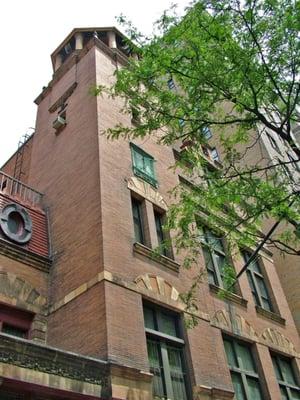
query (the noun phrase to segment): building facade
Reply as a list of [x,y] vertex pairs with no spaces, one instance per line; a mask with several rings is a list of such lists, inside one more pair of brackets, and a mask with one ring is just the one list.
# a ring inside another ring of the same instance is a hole
[[[0,308],[1,314],[0,351],[1,375],[0,398],[4,400],[89,399],[142,400],[158,399],[187,400],[219,400],[236,399],[300,399],[299,373],[300,363],[299,337],[270,252],[263,249],[259,258],[240,279],[237,289],[222,300],[218,294],[223,284],[222,266],[229,257],[239,272],[252,249],[236,250],[235,254],[228,254],[224,239],[203,221],[203,240],[199,245],[202,249],[198,264],[188,270],[181,268],[183,259],[172,246],[162,247],[154,257],[152,250],[165,240],[167,234],[163,229],[164,217],[170,203],[169,191],[180,182],[180,176],[169,169],[176,155],[172,148],[159,146],[153,139],[129,141],[108,141],[102,132],[119,122],[126,124],[134,123],[130,116],[119,113],[123,101],[102,96],[95,97],[90,94],[90,87],[112,83],[115,69],[125,66],[128,55],[123,35],[114,28],[74,29],[52,55],[54,73],[51,81],[36,100],[38,108],[35,132],[15,155],[4,165],[0,174],[0,227]],[[187,312],[179,294],[188,292],[194,279],[203,270],[207,271],[196,292],[196,308]],[[21,156],[22,162],[18,172],[21,182],[12,177],[17,161]],[[184,320],[196,320],[196,325],[188,330]]]

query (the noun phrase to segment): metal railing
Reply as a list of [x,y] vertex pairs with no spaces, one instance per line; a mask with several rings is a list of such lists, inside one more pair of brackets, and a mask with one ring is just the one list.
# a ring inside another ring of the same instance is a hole
[[1,171],[0,172],[0,192],[8,196],[13,197],[25,203],[28,203],[34,206],[40,205],[43,194],[37,191],[29,186],[10,176]]

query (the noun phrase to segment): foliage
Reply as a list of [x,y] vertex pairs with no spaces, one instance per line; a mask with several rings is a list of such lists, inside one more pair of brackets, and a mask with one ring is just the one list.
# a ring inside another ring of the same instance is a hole
[[[181,146],[176,166],[190,183],[173,189],[175,201],[170,210],[168,227],[176,231],[175,245],[177,249],[190,249],[185,262],[187,266],[196,260],[199,243],[195,226],[195,215],[200,216],[206,223],[226,233],[230,243],[237,243],[241,246],[253,246],[263,235],[259,230],[267,218],[292,222],[296,227],[300,220],[299,185],[293,183],[286,174],[286,167],[291,168],[293,163],[280,160],[268,164],[257,158],[252,164],[247,157],[267,131],[293,148],[295,160],[300,158],[300,150],[293,138],[292,125],[300,122],[296,107],[299,102],[300,85],[299,80],[300,47],[299,40],[300,2],[288,0],[199,0],[192,3],[183,17],[178,16],[174,8],[164,14],[157,23],[152,37],[146,38],[121,16],[119,21],[127,26],[128,45],[138,58],[129,58],[128,65],[116,71],[116,82],[109,88],[98,88],[97,93],[105,92],[114,97],[124,98],[124,112],[130,113],[134,110],[139,113],[139,123],[131,126],[117,125],[105,132],[111,138],[140,138],[153,134],[161,145]],[[297,247],[299,240],[290,225],[289,230],[270,239],[269,243],[288,253],[299,254]],[[210,163],[200,150],[208,146],[207,127],[213,132],[213,139],[222,155],[222,169],[218,162]]]

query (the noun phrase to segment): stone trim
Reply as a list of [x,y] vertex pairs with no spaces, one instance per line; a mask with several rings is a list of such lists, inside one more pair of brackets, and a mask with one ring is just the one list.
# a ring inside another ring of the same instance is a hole
[[212,387],[201,385],[197,385],[199,386],[194,386],[193,391],[193,399],[198,400],[229,400],[234,398],[234,392],[231,390],[224,389],[220,388]]
[[280,332],[276,329],[272,328],[267,328],[262,332],[261,337],[262,343],[265,344],[269,347],[274,348],[283,352],[291,355],[296,357],[300,357],[300,354],[296,352],[296,350],[293,343],[286,337]]
[[[44,313],[46,306],[46,298],[39,293],[32,285],[23,279],[11,273],[4,271],[0,271],[0,299],[4,298],[4,300],[9,299],[8,303],[14,306],[18,306],[28,311],[36,313]],[[8,301],[4,301],[5,303]]]
[[170,258],[163,255],[157,254],[151,249],[146,246],[136,242],[133,246],[133,251],[138,254],[142,255],[153,261],[163,265],[164,266],[176,272],[179,272],[180,264],[171,259]]
[[224,295],[224,299],[228,300],[232,302],[247,308],[247,305],[248,301],[242,297],[238,295],[231,292],[226,291],[219,287],[215,285],[210,283],[209,286],[210,291],[213,293],[218,295],[221,291]]
[[99,385],[107,386],[107,377],[108,373],[107,362],[87,357],[74,353],[63,351],[59,349],[35,343],[28,340],[17,338],[1,333],[0,336],[0,363],[9,364],[24,368],[42,372],[48,374],[62,376],[68,378]]
[[128,179],[127,180],[127,185],[128,189],[138,194],[152,203],[156,205],[160,208],[166,211],[168,210],[168,206],[163,197],[156,189],[154,189],[152,185],[148,183],[143,180],[136,177],[132,177]]
[[261,315],[261,316],[276,322],[282,325],[286,325],[286,320],[280,316],[280,315],[270,311],[266,310],[259,306],[256,306],[256,310],[257,314]]
[[39,105],[44,98],[50,93],[54,84],[62,78],[68,70],[69,70],[83,58],[87,54],[89,50],[95,46],[96,48],[101,50],[105,54],[112,60],[121,64],[125,66],[128,62],[127,57],[122,54],[118,49],[111,49],[99,39],[95,38],[91,38],[89,42],[80,50],[74,50],[70,56],[53,75],[53,79],[49,83],[38,96],[34,101],[35,105]]
[[294,344],[282,333],[278,330],[272,327],[267,328],[260,334],[254,329],[250,323],[241,316],[237,314],[233,308],[229,313],[227,310],[219,310],[211,315],[211,325],[221,329],[221,330],[238,336],[244,339],[248,339],[254,342],[259,343],[268,347],[274,348],[284,353],[300,358],[300,354],[296,350]]
[[0,240],[0,254],[1,254],[10,258],[21,262],[25,264],[33,267],[37,269],[48,273],[52,262],[49,258],[38,255],[23,248],[21,248],[17,245],[13,244],[13,243],[2,240]]
[[280,332],[273,328],[267,328],[259,335],[249,322],[235,312],[233,307],[231,317],[226,309],[222,309],[218,310],[210,315],[199,310],[192,312],[185,312],[185,304],[181,301],[179,297],[174,296],[175,292],[170,296],[163,295],[160,290],[164,291],[162,285],[168,284],[164,279],[147,273],[147,277],[152,276],[161,287],[157,292],[153,291],[150,287],[145,276],[140,276],[136,278],[135,282],[129,282],[107,271],[103,271],[87,282],[83,284],[69,293],[62,299],[51,306],[48,313],[51,314],[70,302],[100,282],[105,281],[112,283],[139,294],[156,302],[160,302],[188,315],[207,321],[213,326],[218,328],[226,332],[231,333],[245,339],[275,348],[285,353],[298,357],[300,356],[296,351],[293,343]]
[[146,289],[147,290],[152,291],[157,294],[163,296],[168,297],[170,300],[177,301],[179,300],[179,293],[176,288],[164,279],[158,276],[156,276],[152,274],[145,274],[135,279],[135,284],[142,289]]

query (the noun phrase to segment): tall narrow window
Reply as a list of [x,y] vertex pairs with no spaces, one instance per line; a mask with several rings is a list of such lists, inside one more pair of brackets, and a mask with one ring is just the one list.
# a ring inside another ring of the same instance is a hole
[[158,241],[158,245],[160,246],[161,254],[168,256],[167,251],[165,240],[166,240],[165,235],[163,229],[163,214],[159,213],[158,211],[154,210],[154,215],[156,228],[156,232]]
[[250,347],[248,345],[232,339],[224,338],[224,342],[225,350],[235,393],[235,400],[263,400],[259,379],[259,377],[253,358]]
[[143,225],[142,210],[142,203],[138,200],[137,199],[132,197],[132,205],[133,221],[134,227],[135,241],[139,243],[145,244],[144,235]]
[[202,235],[201,239],[203,252],[208,276],[208,282],[220,287],[224,287],[223,283],[224,273],[224,267],[226,264],[226,258],[225,251],[222,239],[210,230],[206,228],[202,228],[201,231]]
[[174,90],[176,87],[174,80],[171,78],[167,81],[168,88],[171,90]]
[[[263,274],[258,261],[254,260],[247,269],[247,274],[248,280],[252,293],[255,304],[260,307],[264,309],[269,311],[273,311],[271,300],[268,291]],[[248,251],[243,251],[243,257],[245,262],[247,262],[251,255]]]
[[212,137],[212,133],[209,127],[205,126],[206,127],[202,128],[202,134],[206,140],[208,140]]
[[132,143],[130,143],[131,149],[133,167],[133,171],[136,176],[138,176],[157,188],[157,182],[154,169],[154,158],[148,154],[140,148]]
[[292,367],[291,360],[287,358],[278,355],[272,354],[272,360],[277,380],[280,388],[281,396],[281,400],[289,400],[300,399],[300,389],[299,384],[297,384],[295,375]]
[[153,394],[154,398],[178,400],[187,400],[186,381],[186,377],[184,365],[184,356],[183,352],[184,342],[180,335],[179,324],[179,319],[177,315],[161,309],[144,306],[144,314],[145,328],[147,340],[147,345],[150,370],[153,375]]

